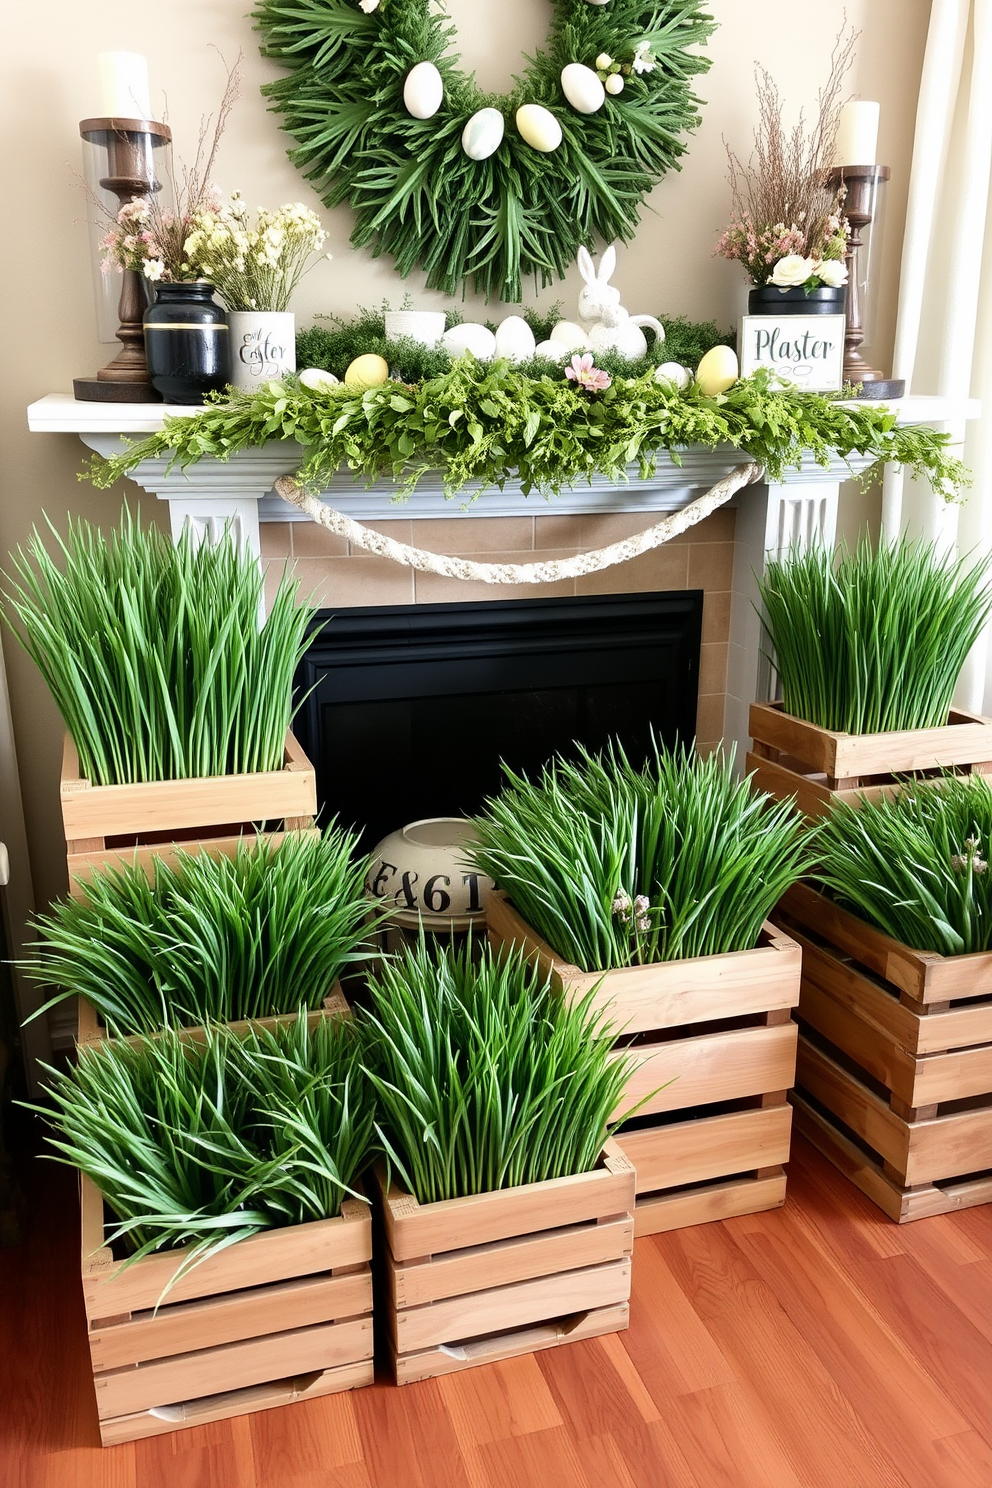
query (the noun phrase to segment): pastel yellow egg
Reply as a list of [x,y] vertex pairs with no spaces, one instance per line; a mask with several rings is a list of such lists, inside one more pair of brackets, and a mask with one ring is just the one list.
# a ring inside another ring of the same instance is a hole
[[719,345],[707,352],[700,362],[696,372],[696,382],[704,395],[710,397],[715,396],[727,390],[739,379],[739,363],[736,354],[730,347]]
[[525,142],[540,153],[549,153],[558,148],[562,140],[562,129],[560,123],[550,111],[542,105],[529,103],[521,106],[516,110],[515,119],[517,130]]
[[389,367],[385,359],[376,354],[364,354],[353,360],[346,370],[344,380],[346,386],[358,389],[366,389],[381,385],[387,381],[389,376]]

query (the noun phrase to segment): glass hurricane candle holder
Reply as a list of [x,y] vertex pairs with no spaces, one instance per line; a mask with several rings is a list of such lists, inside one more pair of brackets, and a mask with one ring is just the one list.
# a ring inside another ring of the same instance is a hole
[[[90,208],[90,225],[94,251],[121,207],[132,199],[159,195],[168,176],[165,167],[172,134],[167,124],[145,120],[107,117],[83,120],[79,126],[83,142],[84,176]],[[100,283],[97,287],[97,311],[102,340],[112,322],[109,315],[112,291],[120,280],[114,336],[122,345],[116,357],[92,378],[74,378],[74,396],[81,401],[160,401],[148,377],[141,320],[150,300],[149,285],[140,273],[127,269],[104,276],[97,263]]]

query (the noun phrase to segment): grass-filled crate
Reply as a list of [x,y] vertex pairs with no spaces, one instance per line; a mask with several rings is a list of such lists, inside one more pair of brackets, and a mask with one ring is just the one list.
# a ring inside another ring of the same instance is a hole
[[838,803],[857,805],[862,799],[877,800],[895,792],[902,777],[941,770],[992,775],[992,719],[951,708],[946,725],[940,727],[862,734],[853,734],[827,729],[785,712],[781,704],[752,704],[749,717],[749,728],[754,748],[747,756],[746,766],[755,787],[779,798],[794,797],[800,809],[813,818],[825,817]]
[[520,916],[504,893],[494,892],[488,903],[489,937],[495,946],[517,943],[551,977],[553,986],[566,996],[579,999],[595,989],[595,1006],[624,1034],[619,1044],[636,1058],[621,1105],[624,1110],[649,1095],[647,1102],[615,1140],[636,1169],[635,1233],[643,1235],[776,1207],[784,1203],[792,1116],[786,1095],[794,1080],[797,1030],[790,1013],[799,1000],[801,949],[787,933],[767,923],[754,950],[586,973],[560,958]]
[[634,1171],[614,1141],[608,1141],[597,1166],[587,1173],[422,1205],[380,1166],[375,1173],[376,1203],[381,1216],[390,1350],[399,1385],[620,1330],[628,1326],[633,1237]]
[[802,942],[804,958],[800,1008],[801,1030],[795,1103],[797,1127],[892,1219],[902,1222],[992,1201],[992,951],[950,956],[917,951],[866,923],[808,885],[796,885],[781,902],[782,923]]
[[176,848],[233,854],[241,837],[252,838],[256,824],[265,823],[275,831],[313,830],[317,806],[315,770],[292,733],[287,731],[282,769],[250,773],[99,786],[81,776],[76,749],[69,734],[65,735],[60,790],[70,888],[76,894],[84,892],[86,880],[101,866],[135,862],[150,872],[155,857],[173,861]]
[[108,1446],[373,1383],[371,1223],[367,1204],[345,1199],[340,1217],[264,1232],[244,1239],[197,1264],[161,1298],[183,1257],[175,1251],[145,1256],[124,1268],[104,1242],[104,1201],[94,1183],[81,1175],[82,1284],[102,1443]]

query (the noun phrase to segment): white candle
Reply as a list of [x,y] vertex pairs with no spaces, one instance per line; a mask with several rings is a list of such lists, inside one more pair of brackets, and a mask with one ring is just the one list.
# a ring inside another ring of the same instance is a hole
[[101,112],[103,117],[149,120],[151,116],[150,92],[147,60],[143,55],[129,52],[106,52],[98,55],[101,89]]
[[878,102],[856,100],[845,104],[841,111],[834,153],[834,165],[839,166],[876,165],[880,109]]

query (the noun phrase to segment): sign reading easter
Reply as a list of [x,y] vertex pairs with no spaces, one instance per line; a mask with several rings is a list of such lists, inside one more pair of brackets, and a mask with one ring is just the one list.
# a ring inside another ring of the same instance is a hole
[[742,376],[746,376],[764,367],[806,391],[836,391],[842,387],[845,322],[844,315],[761,315],[742,317],[740,339]]

